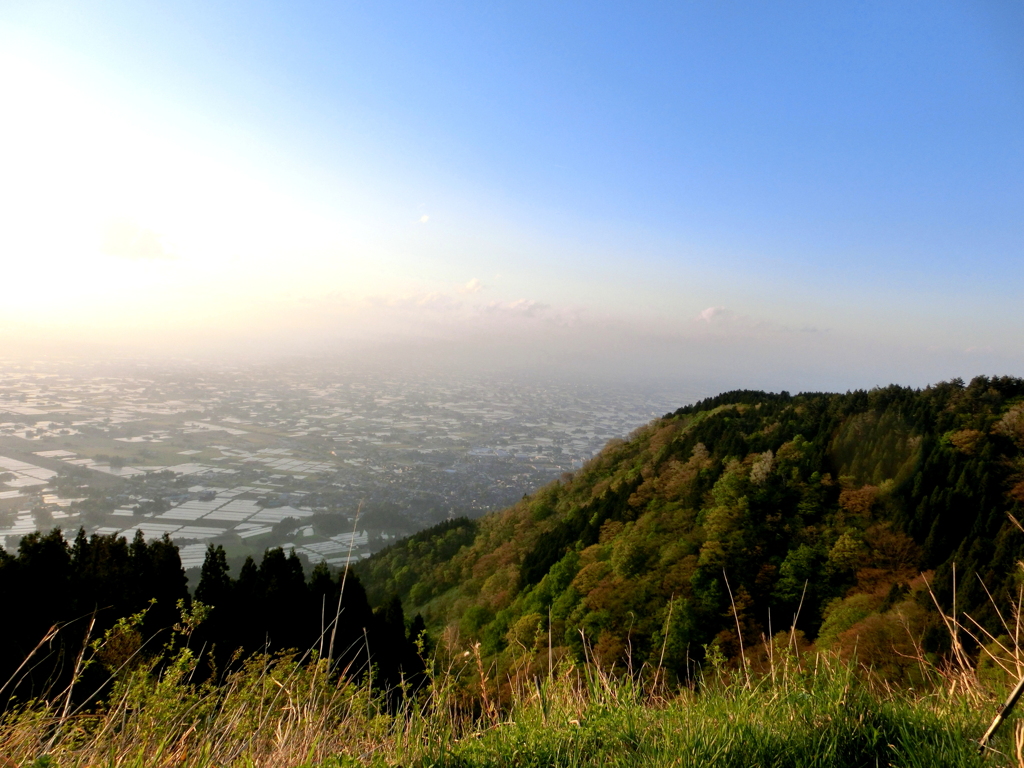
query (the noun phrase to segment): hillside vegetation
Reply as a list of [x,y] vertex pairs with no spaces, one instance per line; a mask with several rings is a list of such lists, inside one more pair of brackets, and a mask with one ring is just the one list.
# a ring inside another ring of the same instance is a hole
[[[1011,517],[1024,516],[1024,379],[979,377],[967,384],[957,379],[921,390],[895,387],[841,394],[730,392],[672,412],[607,447],[580,471],[554,482],[506,510],[475,521],[453,521],[396,544],[359,566],[372,603],[397,593],[410,613],[422,612],[434,636],[452,648],[479,646],[496,682],[546,675],[549,663],[593,661],[603,669],[655,670],[685,684],[710,651],[755,668],[767,659],[766,639],[783,632],[795,651],[812,643],[856,661],[885,681],[914,683],[921,675],[921,663],[987,648],[996,655],[1018,600],[1024,535]],[[949,618],[956,617],[964,631],[949,632]]]
[[24,537],[17,555],[0,555],[0,589],[16,613],[2,639],[0,765],[69,768],[92,766],[221,766],[291,768],[538,766],[1024,766],[1024,724],[1015,714],[983,753],[977,743],[1011,684],[1024,675],[1021,628],[1024,587],[1024,379],[979,378],[915,390],[897,387],[842,394],[731,392],[672,412],[607,447],[585,467],[482,520],[453,520],[404,540],[357,566],[334,574],[320,565],[306,578],[298,559],[272,549],[230,577],[224,549],[210,546],[195,595],[189,597],[174,543],[79,535],[71,544],[57,531]]
[[197,659],[184,647],[163,670],[148,666],[119,673],[103,708],[96,712],[69,712],[58,703],[31,702],[0,721],[0,764],[41,768],[207,768],[214,766],[285,768],[436,768],[632,766],[830,768],[881,766],[971,768],[1021,766],[1022,733],[1007,727],[992,749],[980,755],[975,741],[986,723],[970,690],[926,696],[893,690],[883,695],[864,686],[847,666],[802,666],[793,656],[777,655],[770,674],[745,687],[711,669],[697,692],[683,691],[665,698],[664,691],[607,675],[592,667],[561,666],[549,680],[513,690],[500,708],[474,708],[452,684],[452,669],[436,676],[415,703],[393,713],[374,689],[337,679],[324,661],[299,666],[288,660],[255,656],[220,683],[196,685],[190,679]]

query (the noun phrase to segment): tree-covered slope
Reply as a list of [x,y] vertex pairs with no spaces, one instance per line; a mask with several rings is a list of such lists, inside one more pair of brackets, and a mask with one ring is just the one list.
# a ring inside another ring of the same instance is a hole
[[543,672],[549,657],[589,657],[609,666],[660,664],[681,678],[712,642],[734,656],[744,640],[747,650],[796,621],[797,637],[842,650],[857,647],[861,657],[892,676],[906,674],[903,656],[941,652],[948,641],[926,585],[944,607],[952,606],[955,569],[957,610],[966,610],[995,635],[1000,631],[996,606],[1008,606],[1016,589],[1024,536],[1008,517],[1024,515],[1024,379],[978,377],[968,385],[958,380],[919,390],[897,387],[837,394],[730,392],[665,415],[621,441],[613,441],[582,470],[547,486],[508,509],[474,522],[456,520],[395,545],[359,566],[374,603],[394,592],[449,642],[480,642],[482,652],[497,661],[498,674]]
[[118,670],[146,666],[158,671],[175,651],[174,636],[191,643],[198,666],[189,677],[197,681],[237,669],[247,658],[296,651],[300,657],[329,657],[353,679],[362,679],[369,671],[376,687],[415,690],[422,682],[423,663],[415,643],[424,626],[417,616],[407,628],[400,601],[393,597],[373,611],[356,576],[343,570],[333,575],[325,563],[317,565],[307,579],[299,558],[278,548],[267,550],[259,563],[248,557],[236,578],[230,577],[224,548],[210,545],[193,602],[176,545],[167,537],[147,542],[139,532],[131,542],[118,536],[79,533],[70,544],[59,528],[47,534],[33,533],[23,537],[15,554],[0,549],[0,592],[7,618],[0,632],[0,708],[31,699],[74,696],[75,703],[90,706],[105,695]]

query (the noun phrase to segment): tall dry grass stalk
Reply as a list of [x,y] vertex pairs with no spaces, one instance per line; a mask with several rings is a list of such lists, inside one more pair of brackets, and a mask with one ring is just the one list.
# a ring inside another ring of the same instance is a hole
[[[699,690],[654,691],[640,679],[587,664],[561,663],[548,678],[512,692],[502,708],[471,690],[488,676],[476,653],[450,654],[448,666],[434,670],[428,687],[393,711],[383,693],[341,677],[316,655],[303,665],[294,657],[252,657],[218,683],[191,683],[198,659],[184,647],[160,670],[151,661],[120,672],[102,706],[92,711],[64,712],[64,700],[27,702],[0,719],[0,753],[16,766],[122,766],[154,768],[224,766],[281,768],[357,766],[594,765],[752,765],[773,762],[789,765],[846,766],[869,756],[883,764],[978,765],[970,736],[980,734],[981,722],[962,697],[940,688],[926,696],[893,693],[885,698],[859,680],[854,667],[825,656],[801,666],[780,637],[772,674],[751,674],[750,688],[712,672],[701,679]],[[1001,749],[1010,755],[1024,750],[1024,737],[1019,729]],[[895,760],[902,749],[921,761]],[[986,765],[1015,765],[989,757]]]

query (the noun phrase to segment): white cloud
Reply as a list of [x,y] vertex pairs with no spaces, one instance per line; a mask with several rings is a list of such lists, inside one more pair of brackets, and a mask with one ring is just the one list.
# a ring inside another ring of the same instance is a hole
[[707,308],[698,314],[692,321],[697,333],[707,332],[716,334],[743,335],[774,333],[789,331],[786,327],[762,318],[758,318],[719,306],[713,306]]
[[717,307],[713,306],[706,309],[699,313],[696,319],[710,324],[714,318],[721,315],[730,312],[724,307]]
[[551,308],[546,304],[530,299],[523,298],[509,302],[491,302],[485,306],[489,312],[524,317],[536,317]]
[[485,287],[480,281],[480,280],[474,277],[466,283],[457,289],[459,293],[466,294],[478,293],[480,291]]

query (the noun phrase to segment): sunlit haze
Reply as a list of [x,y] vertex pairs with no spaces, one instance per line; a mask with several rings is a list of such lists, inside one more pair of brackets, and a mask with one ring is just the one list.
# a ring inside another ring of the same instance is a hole
[[1024,10],[1010,2],[731,5],[718,3],[569,4],[271,3],[14,2],[0,7],[0,275],[0,357],[76,356],[277,359],[288,355],[653,382],[704,382],[709,387],[832,389],[1024,372]]

